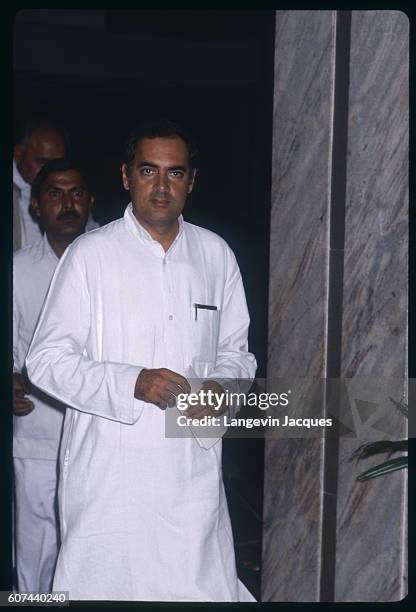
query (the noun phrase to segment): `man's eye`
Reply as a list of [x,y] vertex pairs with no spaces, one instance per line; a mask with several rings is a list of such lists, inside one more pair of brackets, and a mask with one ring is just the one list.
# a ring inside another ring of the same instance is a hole
[[170,175],[174,177],[175,178],[179,178],[183,176],[185,176],[184,175],[183,171],[178,170],[174,170],[170,172]]
[[59,198],[61,196],[61,192],[57,190],[52,189],[47,191],[48,195],[48,196],[52,198]]
[[149,176],[155,173],[155,169],[149,168],[141,168],[140,172],[142,175]]
[[74,197],[78,198],[82,198],[85,194],[85,190],[81,189],[78,189],[74,191],[73,192]]

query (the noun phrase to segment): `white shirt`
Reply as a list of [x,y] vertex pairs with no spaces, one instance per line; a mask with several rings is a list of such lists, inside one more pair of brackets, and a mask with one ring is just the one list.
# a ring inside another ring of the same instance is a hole
[[[13,259],[13,350],[14,372],[21,372],[33,334],[49,285],[58,262],[58,258],[50,246],[45,234],[32,245],[16,252]],[[29,394],[29,398],[34,404],[34,410],[26,416],[14,416],[13,457],[56,460],[58,456],[58,448],[62,424],[64,407],[59,405],[56,401],[51,401],[42,394]]]
[[[134,399],[135,383],[141,368],[166,367],[184,375],[191,365],[197,376],[215,378],[253,378],[256,367],[255,357],[247,351],[248,315],[241,276],[234,255],[225,242],[214,233],[179,220],[181,229],[167,253],[136,220],[129,204],[123,218],[78,239],[67,249],[58,266],[26,362],[31,381],[69,406],[64,428],[60,492],[62,543],[53,588],[69,590],[73,599],[116,599],[178,601],[254,601],[251,595],[237,579],[230,522],[221,475],[221,443],[204,450],[194,438],[165,438],[165,413],[151,404]],[[194,303],[216,306],[218,310],[200,310],[195,321]]]
[[39,223],[33,219],[30,213],[31,189],[31,185],[24,180],[17,168],[15,160],[13,160],[13,182],[18,188],[20,192],[20,197],[19,201],[20,205],[21,241],[21,248],[25,247],[34,243],[42,237],[42,233],[39,226]]
[[[31,191],[31,185],[24,180],[17,167],[15,159],[13,161],[13,182],[19,190],[20,194],[19,202],[20,204],[21,241],[21,247],[23,248],[32,244],[41,238],[43,235],[38,222],[30,215]],[[90,231],[99,227],[99,225],[93,218],[90,212],[86,226],[86,231]]]

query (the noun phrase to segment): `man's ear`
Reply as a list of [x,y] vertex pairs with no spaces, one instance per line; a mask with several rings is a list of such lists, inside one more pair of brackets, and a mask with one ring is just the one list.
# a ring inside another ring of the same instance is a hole
[[37,199],[35,198],[31,198],[31,208],[33,211],[36,217],[40,217],[41,216],[39,204]]
[[95,203],[95,198],[91,195],[89,199],[89,208],[90,212],[93,207]]
[[193,169],[191,174],[189,182],[187,191],[189,195],[192,192],[194,185],[196,177],[197,171],[197,169]]
[[123,186],[125,190],[129,191],[129,186],[128,169],[127,164],[123,163],[122,166],[122,180]]
[[18,162],[20,161],[24,153],[25,147],[21,144],[15,144],[13,148],[13,153],[14,159]]

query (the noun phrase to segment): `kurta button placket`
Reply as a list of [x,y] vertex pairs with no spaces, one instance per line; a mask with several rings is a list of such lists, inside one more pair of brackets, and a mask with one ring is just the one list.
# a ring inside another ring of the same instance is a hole
[[163,258],[162,273],[162,288],[164,304],[165,320],[167,322],[167,326],[164,331],[165,345],[167,363],[170,363],[174,359],[175,351],[175,337],[174,328],[168,323],[174,320],[174,316],[172,313],[173,308],[170,272],[170,263],[166,253]]

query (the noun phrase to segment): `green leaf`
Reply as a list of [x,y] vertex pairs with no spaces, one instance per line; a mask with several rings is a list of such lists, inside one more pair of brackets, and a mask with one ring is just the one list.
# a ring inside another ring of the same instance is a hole
[[351,457],[351,460],[355,458],[357,461],[368,457],[377,454],[383,453],[406,452],[408,449],[408,440],[402,440],[398,441],[379,441],[371,443],[367,443],[362,445],[355,451]]
[[408,456],[393,459],[378,465],[366,471],[356,478],[356,480],[361,482],[395,471],[409,467],[408,466]]

